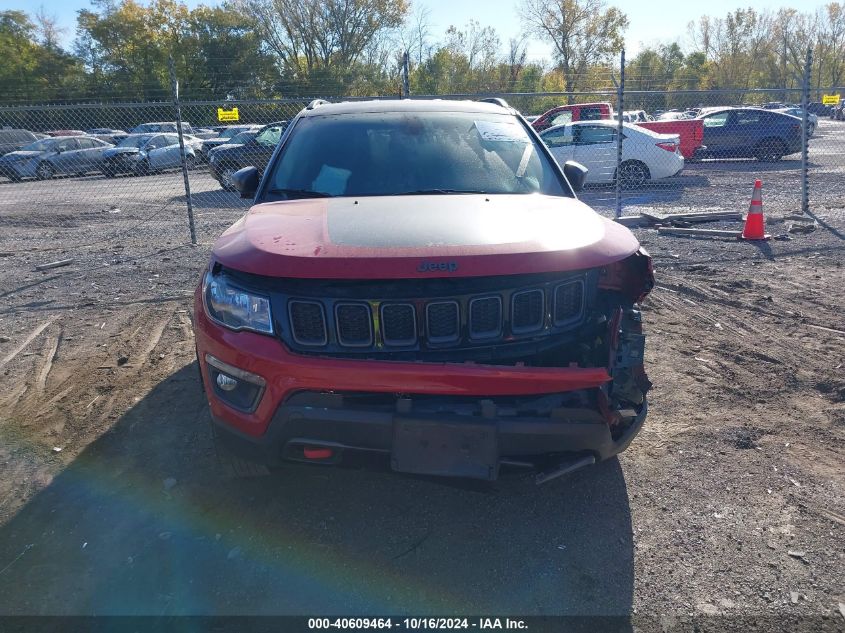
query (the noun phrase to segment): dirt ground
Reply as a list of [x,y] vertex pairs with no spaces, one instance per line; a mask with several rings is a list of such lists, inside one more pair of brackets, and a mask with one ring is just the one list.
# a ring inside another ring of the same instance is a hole
[[[820,225],[811,235],[789,234],[785,208],[771,210],[768,228],[777,239],[754,244],[663,236],[644,228],[635,232],[655,258],[657,287],[643,307],[647,330],[647,368],[654,385],[646,428],[622,456],[538,488],[523,479],[507,478],[493,484],[398,476],[376,462],[335,469],[293,465],[260,480],[227,481],[216,466],[194,355],[189,296],[207,256],[211,236],[233,219],[229,211],[204,224],[200,248],[152,240],[137,232],[116,248],[82,249],[88,219],[57,209],[58,225],[45,240],[45,218],[3,217],[0,256],[5,269],[0,298],[0,614],[298,614],[453,613],[683,616],[808,616],[819,629],[842,630],[845,619],[845,368],[845,199],[832,199],[814,209]],[[36,273],[35,263],[75,256],[72,266]],[[160,221],[180,224],[184,216],[164,211]]]

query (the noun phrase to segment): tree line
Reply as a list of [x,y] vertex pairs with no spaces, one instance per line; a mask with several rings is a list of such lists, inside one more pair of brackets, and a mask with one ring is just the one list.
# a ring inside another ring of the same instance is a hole
[[[221,5],[190,8],[177,0],[93,0],[90,8],[78,11],[72,45],[46,12],[0,11],[0,100],[6,103],[77,101],[165,100],[171,98],[168,60],[172,58],[183,98],[212,100],[285,97],[399,95],[403,52],[409,52],[411,92],[418,94],[457,94],[487,92],[586,92],[612,89],[628,23],[627,15],[602,0],[518,0],[517,10],[524,28],[522,36],[503,42],[495,30],[476,21],[449,27],[443,34],[434,34],[428,9],[411,7],[408,0],[225,0]],[[840,86],[845,72],[845,5],[834,1],[815,11],[738,9],[723,17],[703,16],[688,26],[686,38],[642,49],[626,63],[627,90],[671,90],[781,88],[799,88],[807,47],[813,50],[813,87]],[[526,58],[531,37],[549,44],[553,59],[537,63]]]

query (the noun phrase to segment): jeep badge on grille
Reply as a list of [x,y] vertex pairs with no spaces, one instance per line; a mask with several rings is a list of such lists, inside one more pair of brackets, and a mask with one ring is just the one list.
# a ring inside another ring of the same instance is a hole
[[458,268],[457,262],[453,261],[444,262],[422,261],[417,268],[417,271],[422,273],[427,272],[437,272],[442,271],[455,272]]

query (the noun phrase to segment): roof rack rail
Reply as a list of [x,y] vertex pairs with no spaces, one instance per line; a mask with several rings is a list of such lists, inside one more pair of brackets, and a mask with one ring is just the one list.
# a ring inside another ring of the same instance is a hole
[[510,109],[509,105],[503,98],[495,97],[488,97],[480,99],[481,102],[492,103],[501,106],[501,107]]
[[307,110],[312,110],[321,105],[329,104],[329,102],[323,99],[313,99],[306,107]]

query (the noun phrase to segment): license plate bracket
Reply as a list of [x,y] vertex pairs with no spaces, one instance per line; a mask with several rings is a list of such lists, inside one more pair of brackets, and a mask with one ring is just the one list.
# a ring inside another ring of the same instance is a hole
[[417,474],[466,477],[494,481],[498,475],[499,460],[497,427],[493,422],[446,422],[408,417],[401,417],[394,420],[391,465],[394,471]]

